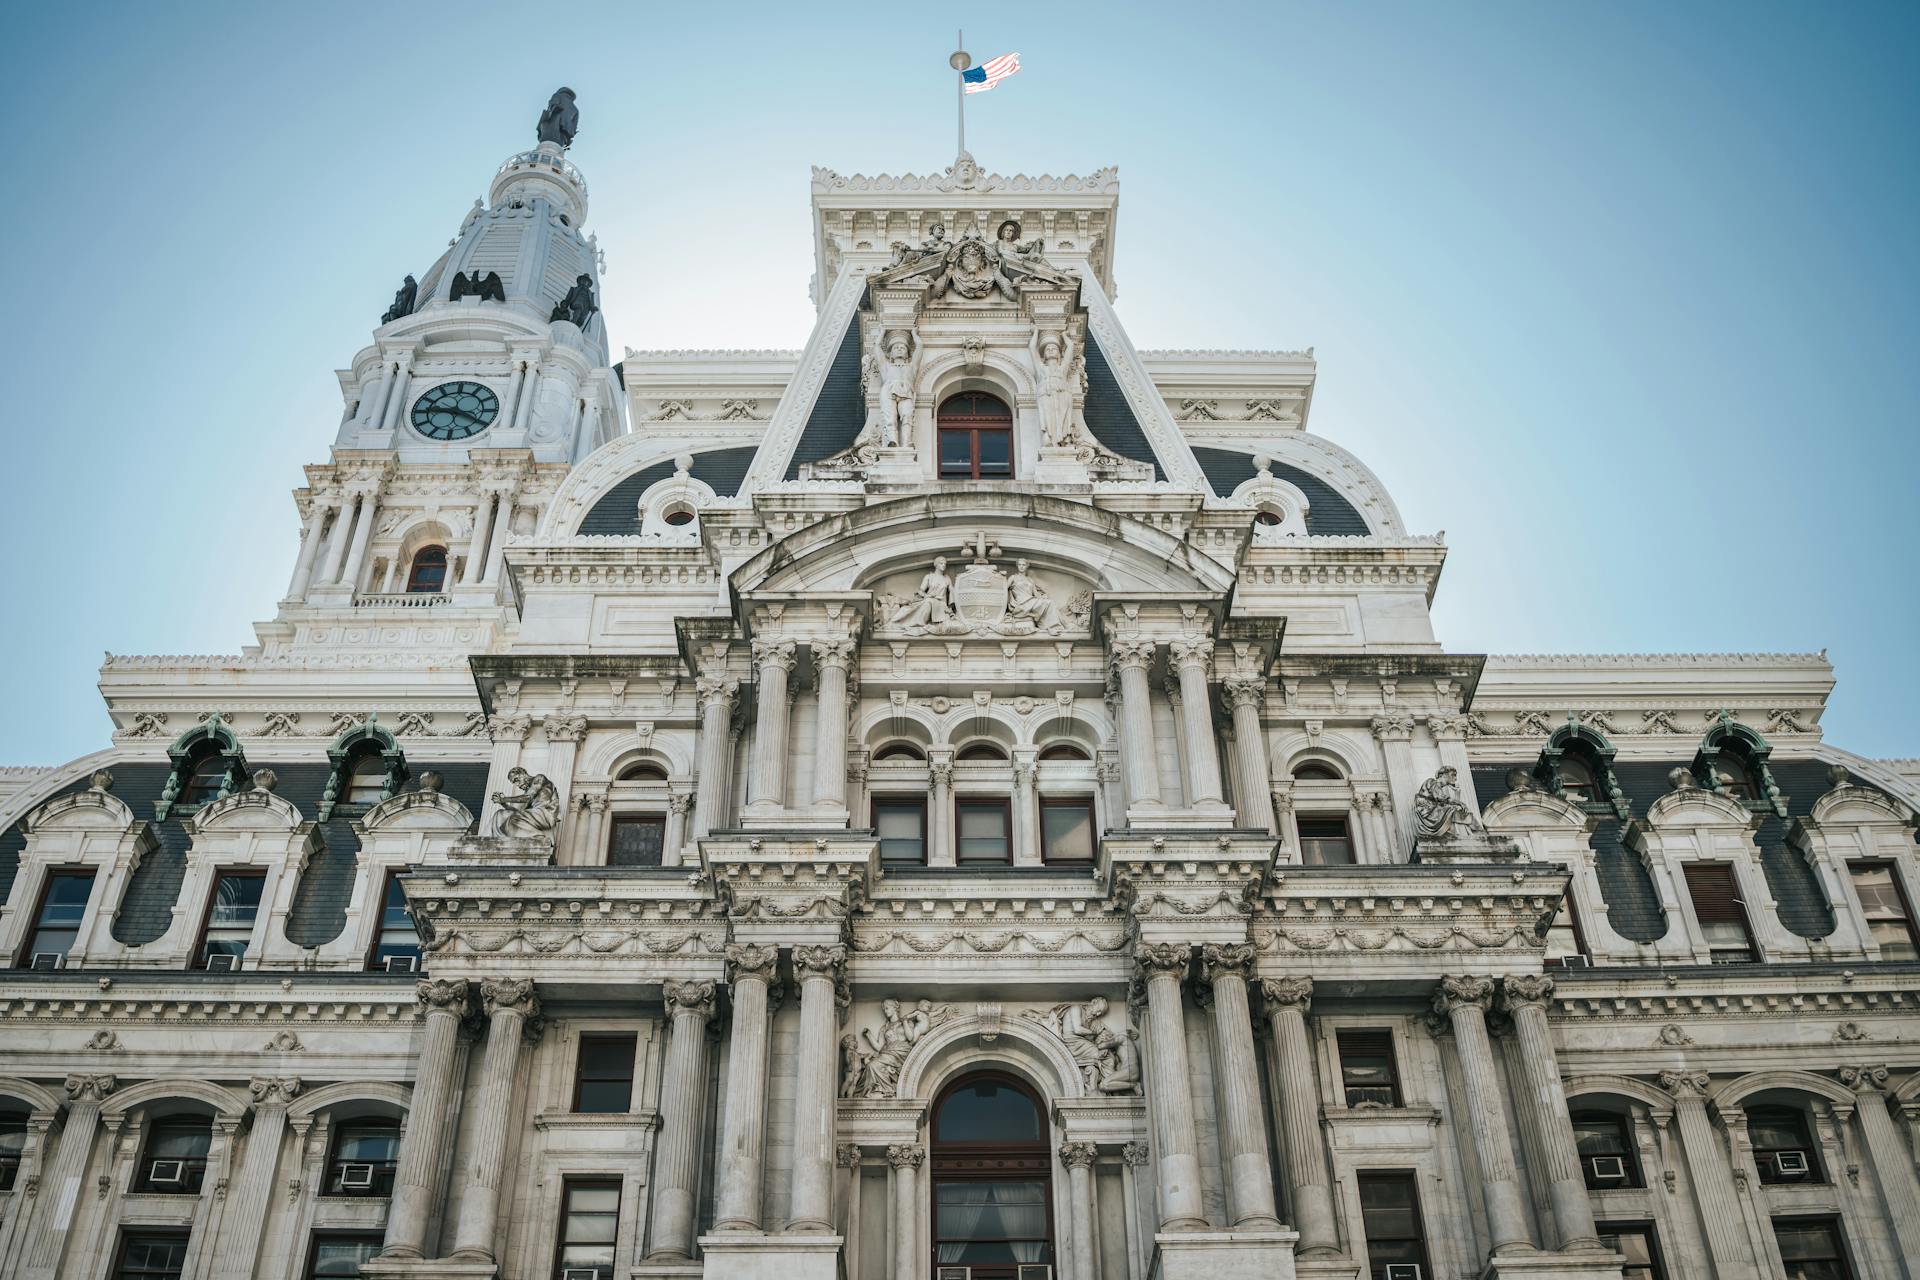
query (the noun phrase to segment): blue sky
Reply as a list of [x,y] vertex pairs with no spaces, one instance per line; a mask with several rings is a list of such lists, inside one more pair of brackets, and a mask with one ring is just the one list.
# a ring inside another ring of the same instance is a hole
[[[1920,755],[1908,493],[1920,459],[1920,88],[1920,7],[1909,4],[1379,4],[1148,5],[969,7],[967,41],[978,59],[1018,49],[1024,72],[970,103],[969,147],[989,170],[1061,173],[1119,164],[1118,307],[1139,346],[1318,348],[1313,427],[1369,461],[1418,531],[1445,530],[1452,550],[1435,611],[1444,641],[1461,652],[1830,650],[1841,679],[1825,722],[1830,740],[1870,755]],[[273,611],[294,559],[300,464],[323,459],[340,411],[333,373],[363,344],[401,275],[428,266],[559,82],[578,90],[584,125],[575,147],[609,265],[603,300],[616,347],[800,346],[810,328],[807,169],[933,172],[953,157],[952,17],[863,6],[498,4],[41,6],[12,16],[0,76],[15,164],[1,240],[10,481],[0,520],[11,625],[0,631],[0,763],[55,763],[105,744],[110,728],[94,687],[101,653],[233,653]]]

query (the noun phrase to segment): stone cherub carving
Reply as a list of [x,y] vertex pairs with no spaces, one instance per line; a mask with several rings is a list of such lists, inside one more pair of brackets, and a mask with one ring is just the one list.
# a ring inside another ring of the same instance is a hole
[[598,310],[590,276],[584,273],[577,276],[575,283],[550,313],[549,323],[566,320],[583,329]]
[[532,775],[523,767],[514,767],[508,774],[509,783],[519,790],[513,793],[495,792],[491,797],[498,807],[494,822],[495,836],[534,838],[552,838],[560,820],[560,808],[556,786],[544,775]]
[[569,147],[577,133],[579,122],[579,112],[575,102],[576,95],[572,89],[563,86],[554,92],[537,123],[537,140],[541,143],[553,143],[564,149]]
[[395,293],[393,303],[380,318],[383,325],[412,314],[417,298],[417,282],[412,274],[405,275],[403,284]]
[[1457,770],[1451,766],[1443,766],[1439,771],[1420,786],[1414,799],[1415,832],[1422,841],[1448,841],[1461,835],[1483,833],[1484,829],[1467,804],[1457,782]]
[[1115,1029],[1104,1024],[1110,1007],[1107,997],[1095,996],[1083,1003],[1069,1002],[1059,1004],[1044,1013],[1030,1012],[1026,1016],[1044,1024],[1065,1044],[1080,1069],[1088,1090],[1103,1094],[1130,1095],[1140,1092],[1141,1071],[1135,1032],[1130,1028]]
[[1072,383],[1075,355],[1072,337],[1064,330],[1043,334],[1037,325],[1030,339],[1029,354],[1036,386],[1036,398],[1040,416],[1043,444],[1048,447],[1069,447],[1077,443],[1074,418],[1074,395]]

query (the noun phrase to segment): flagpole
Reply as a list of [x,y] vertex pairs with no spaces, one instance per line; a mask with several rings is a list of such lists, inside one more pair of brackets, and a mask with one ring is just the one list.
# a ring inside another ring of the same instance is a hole
[[957,31],[956,50],[949,58],[950,66],[956,71],[956,94],[958,129],[958,153],[965,153],[964,128],[964,98],[965,94],[963,73],[972,65],[970,56],[964,49],[964,31]]

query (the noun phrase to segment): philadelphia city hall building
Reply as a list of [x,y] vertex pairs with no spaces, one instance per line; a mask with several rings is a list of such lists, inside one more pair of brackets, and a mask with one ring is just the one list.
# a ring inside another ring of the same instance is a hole
[[276,616],[233,656],[108,656],[100,675],[113,745],[63,766],[0,771],[0,1276],[25,1280],[487,1280],[1691,1280],[1920,1280],[1920,762],[1864,760],[1822,737],[1832,667],[1818,654],[1490,656],[1446,649],[1429,621],[1447,548],[1403,519],[1367,463],[1311,429],[1312,352],[1138,350],[1113,306],[1118,177],[1002,177],[961,154],[935,176],[811,175],[815,325],[802,350],[609,351],[572,92],[560,91],[434,260],[424,258],[343,370],[336,434],[293,495],[299,546]]

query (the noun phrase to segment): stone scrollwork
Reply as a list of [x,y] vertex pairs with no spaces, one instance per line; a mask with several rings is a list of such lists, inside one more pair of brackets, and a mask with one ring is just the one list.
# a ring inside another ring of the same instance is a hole
[[1261,979],[1259,983],[1260,993],[1264,1002],[1271,1007],[1297,1007],[1304,1013],[1310,1004],[1313,987],[1312,978],[1305,976]]
[[856,1035],[850,1032],[841,1039],[841,1092],[844,1097],[890,1098],[897,1096],[900,1072],[909,1052],[932,1027],[954,1015],[952,1009],[922,998],[910,1012],[903,1013],[899,1000],[883,1000],[881,1026],[864,1028]]
[[416,985],[416,997],[419,1004],[429,1011],[440,1010],[449,1011],[462,1018],[470,1012],[472,997],[471,983],[465,979],[430,979],[419,981]]
[[117,1088],[117,1077],[112,1074],[69,1074],[64,1081],[64,1091],[70,1102],[103,1101]]
[[861,1148],[855,1143],[841,1143],[836,1146],[836,1163],[839,1167],[850,1169],[858,1168],[861,1162],[862,1156]]
[[1889,1068],[1883,1064],[1842,1067],[1838,1073],[1840,1082],[1855,1093],[1868,1093],[1884,1091],[1890,1075]]
[[1248,973],[1255,959],[1256,949],[1252,944],[1206,944],[1202,949],[1202,964],[1208,983],[1218,981],[1221,977],[1232,976],[1244,978]]
[[1131,1026],[1112,1027],[1105,1022],[1111,1004],[1105,996],[1096,996],[1084,1002],[1064,1002],[1044,1011],[1028,1011],[1022,1016],[1047,1028],[1068,1050],[1079,1069],[1089,1092],[1111,1095],[1137,1095],[1141,1088],[1141,1071],[1137,1032]]
[[1696,1097],[1705,1098],[1710,1090],[1710,1076],[1705,1072],[1671,1071],[1662,1071],[1658,1078],[1660,1088],[1678,1098]]
[[909,597],[882,596],[882,627],[904,636],[1054,636],[1087,629],[1092,599],[1085,592],[1062,605],[1030,572],[1030,561],[1016,558],[1011,575],[996,567],[989,558],[1000,551],[983,533],[977,535],[971,548],[973,560],[956,575],[948,573],[948,558],[938,556]]
[[292,1102],[303,1089],[303,1082],[299,1076],[282,1077],[253,1077],[249,1083],[249,1093],[256,1103],[278,1102],[283,1104]]
[[480,985],[482,1001],[486,1012],[490,1015],[499,1011],[511,1012],[531,1021],[538,1017],[540,1005],[535,982],[530,979],[483,979]]

